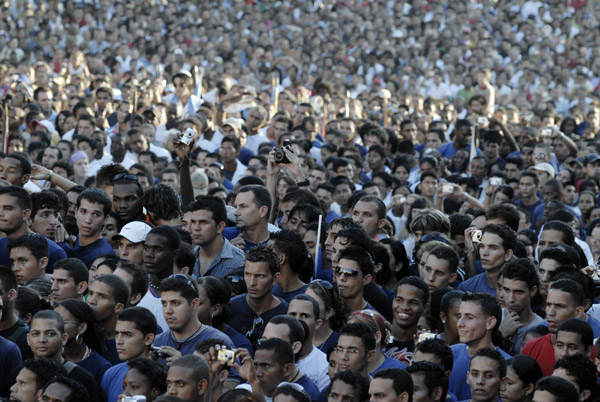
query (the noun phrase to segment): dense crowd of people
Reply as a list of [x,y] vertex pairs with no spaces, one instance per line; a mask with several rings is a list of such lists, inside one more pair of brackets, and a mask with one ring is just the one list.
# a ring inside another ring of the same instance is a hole
[[222,402],[503,401],[598,401],[600,314],[596,287],[600,280],[600,82],[599,3],[584,0],[487,2],[312,1],[272,2],[227,0],[209,5],[190,2],[12,1],[0,10],[0,87],[3,148],[0,164],[0,397],[12,401],[115,402],[138,396],[148,401]]

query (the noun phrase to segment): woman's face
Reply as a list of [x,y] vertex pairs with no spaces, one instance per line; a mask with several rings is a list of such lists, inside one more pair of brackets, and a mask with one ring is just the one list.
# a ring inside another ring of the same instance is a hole
[[527,387],[510,366],[507,370],[506,377],[503,378],[501,383],[500,390],[501,390],[500,394],[503,402],[514,402],[523,401],[527,400],[527,396],[533,391],[532,387]]
[[81,325],[75,316],[74,316],[64,307],[58,306],[55,310],[63,319],[65,323],[65,331],[68,335],[67,344],[75,340],[79,331],[79,328]]
[[289,184],[284,180],[279,180],[278,184],[277,185],[277,195],[280,201],[281,200],[284,198],[284,197],[286,193],[288,188],[289,188]]
[[203,285],[199,285],[199,295],[200,303],[198,309],[198,318],[203,324],[208,325],[212,325],[212,318],[211,313],[213,310],[213,306],[211,301],[208,297]]
[[75,128],[76,124],[76,120],[74,116],[71,116],[65,119],[63,126],[63,132],[65,133]]
[[137,395],[142,395],[146,396],[146,400],[150,402],[157,395],[158,391],[157,389],[153,389],[151,384],[148,378],[144,375],[134,368],[129,370],[126,375],[123,381],[123,394],[129,397]]
[[86,158],[82,158],[78,160],[77,160],[73,166],[73,169],[76,177],[86,177],[88,176],[89,168],[89,163],[87,159]]
[[405,185],[407,182],[409,175],[409,173],[404,166],[399,166],[395,169],[394,174],[399,181],[400,181],[401,185]]
[[497,205],[501,204],[506,201],[510,201],[510,198],[502,192],[501,191],[497,191],[494,195],[493,202],[492,200],[492,205]]

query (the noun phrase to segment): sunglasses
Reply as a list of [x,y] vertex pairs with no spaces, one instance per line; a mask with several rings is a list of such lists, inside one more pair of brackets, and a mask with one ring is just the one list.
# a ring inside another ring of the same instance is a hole
[[337,268],[336,266],[335,271],[334,270],[336,276],[341,276],[343,275],[347,277],[353,277],[351,278],[357,277],[361,273],[357,270],[355,270],[346,268],[342,268],[338,266]]
[[306,396],[307,399],[310,399],[310,397],[305,389],[301,385],[297,383],[287,382],[281,382],[276,388],[276,393],[278,389],[283,389],[287,387],[290,387],[296,391],[300,392],[301,393]]
[[114,175],[113,182],[114,182],[122,180],[133,180],[137,182],[138,180],[138,176],[135,175],[130,173],[122,173],[115,176]]
[[264,326],[264,321],[262,317],[260,316],[256,316],[253,321],[252,328],[245,333],[245,336],[253,343],[255,343],[259,338],[262,333],[262,330]]

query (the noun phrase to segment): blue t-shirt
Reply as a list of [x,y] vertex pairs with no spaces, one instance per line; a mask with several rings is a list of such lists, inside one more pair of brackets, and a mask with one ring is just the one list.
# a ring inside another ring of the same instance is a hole
[[324,343],[317,347],[319,349],[326,354],[327,354],[332,347],[336,344],[339,338],[339,333],[335,331],[334,330]]
[[303,374],[295,383],[301,385],[308,394],[310,397],[311,401],[316,401],[319,397],[320,392],[318,388],[314,383],[315,382],[311,381],[309,377]]
[[0,390],[7,390],[12,385],[12,381],[10,384],[9,373],[22,364],[21,352],[16,344],[10,341],[0,337]]
[[116,348],[116,340],[117,339],[113,338],[111,339],[107,339],[105,342],[106,349],[105,350],[103,356],[107,361],[111,363],[111,365],[115,365],[123,362],[119,359],[119,357]]
[[93,375],[100,382],[104,375],[107,370],[112,367],[112,364],[98,353],[99,352],[94,351],[89,357],[77,363],[76,364],[85,369]]
[[[246,300],[246,294],[242,294],[231,299],[230,303],[231,307],[230,317],[228,324],[241,334],[245,335],[248,331],[253,329],[253,324],[257,314],[249,306]],[[261,335],[269,320],[275,316],[287,314],[288,303],[284,300],[279,298],[280,304],[273,308],[260,314],[262,321],[261,334],[256,333],[257,337]]]
[[248,350],[251,356],[253,356],[253,348],[251,343],[247,337],[238,332],[230,326],[226,324],[226,328],[224,332],[231,340],[237,348],[243,348]]
[[531,215],[533,217],[534,212],[537,207],[544,204],[543,200],[538,197],[538,201],[534,204],[528,206],[523,203],[522,199],[517,199],[519,200],[515,201],[515,205],[524,209],[528,211]]
[[284,300],[288,303],[297,295],[305,293],[306,289],[308,286],[306,284],[296,290],[288,292],[282,292],[280,288],[278,282],[273,288],[273,295]]
[[397,368],[404,369],[408,366],[405,363],[395,359],[393,359],[387,356],[384,356],[385,358],[384,362],[372,372],[368,374],[371,376],[378,371],[390,368]]
[[[441,156],[447,158],[451,158],[456,155],[457,151],[454,147],[454,142],[452,142],[448,143],[442,144],[438,150],[439,151]],[[470,152],[470,150],[471,144],[467,144],[466,148],[461,148],[463,149],[469,152]],[[477,155],[482,155],[481,149],[477,149],[476,151]]]
[[[449,389],[456,397],[460,401],[465,400],[469,400],[471,396],[470,386],[466,383],[466,378],[469,368],[471,357],[468,353],[467,345],[460,343],[451,346],[454,360],[453,368],[449,380]],[[511,358],[512,356],[497,347],[496,348],[502,355],[507,360]]]
[[101,386],[106,402],[117,402],[118,396],[122,393],[123,389],[123,382],[124,378],[128,371],[128,366],[126,362],[119,364],[112,367],[107,370],[104,375],[101,382]]
[[201,330],[191,337],[182,342],[178,342],[175,338],[171,330],[164,332],[161,334],[156,336],[153,345],[158,347],[165,346],[170,346],[178,350],[183,355],[192,354],[196,345],[201,342],[207,339],[218,339],[223,342],[224,345],[231,349],[235,349],[234,344],[228,336],[222,332],[214,328],[207,325],[202,325]]
[[[49,252],[48,264],[45,270],[46,274],[51,274],[53,271],[53,267],[56,262],[63,259],[67,258],[67,255],[63,248],[56,243],[49,239],[45,238],[48,244]],[[8,238],[5,237],[0,239],[0,264],[11,268],[10,255],[10,251],[8,245]]]
[[496,289],[490,287],[487,282],[485,277],[485,273],[481,273],[461,283],[457,288],[459,290],[473,292],[480,292],[487,293],[495,297],[496,297]]
[[79,259],[90,269],[93,262],[98,256],[105,254],[110,254],[115,255],[114,250],[110,245],[106,239],[102,238],[98,239],[92,243],[86,246],[80,246],[79,241],[79,237],[78,235],[75,246],[72,252],[72,256]]

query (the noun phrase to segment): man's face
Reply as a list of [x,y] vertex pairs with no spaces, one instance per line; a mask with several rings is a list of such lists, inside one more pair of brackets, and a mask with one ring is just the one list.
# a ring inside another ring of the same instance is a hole
[[529,289],[525,281],[504,278],[502,286],[502,291],[507,308],[512,312],[521,313],[530,307],[531,299],[536,293],[537,288],[536,287]]
[[342,206],[346,204],[352,195],[352,191],[349,185],[347,184],[340,184],[336,186],[335,187],[335,191],[333,196],[333,200]]
[[140,155],[138,158],[139,163],[146,167],[151,174],[154,175],[154,170],[155,164],[153,163],[150,155]]
[[417,125],[414,123],[409,123],[404,126],[401,130],[401,135],[404,139],[409,140],[414,140],[416,136],[417,132]]
[[309,329],[311,338],[318,326],[320,326],[320,320],[316,317],[314,312],[313,305],[310,301],[304,300],[292,300],[289,304],[287,312],[287,315],[298,319],[306,323]]
[[126,222],[132,221],[142,214],[142,210],[143,204],[140,195],[138,195],[139,189],[136,183],[121,184],[118,182],[114,184],[113,193],[113,210],[117,215],[121,221]]
[[550,279],[552,275],[557,269],[559,265],[558,261],[551,259],[545,258],[540,261],[538,271],[539,269],[540,284],[539,291],[542,296],[547,296],[548,290],[550,283]]
[[39,262],[28,247],[15,247],[10,249],[10,255],[11,267],[17,278],[18,285],[24,285],[29,279],[39,277],[44,277],[45,269],[48,259],[47,257],[42,257]]
[[557,289],[550,289],[548,292],[545,310],[548,326],[550,333],[556,333],[559,325],[566,320],[570,318],[581,318],[583,311],[583,306],[577,306],[570,294]]
[[429,176],[428,176],[423,179],[419,185],[423,196],[428,197],[430,198],[434,196],[437,191],[438,187],[438,180],[433,177]]
[[508,260],[513,257],[511,253],[504,250],[502,238],[496,234],[485,232],[482,237],[479,247],[480,260],[483,270],[489,271],[501,269]]
[[344,142],[349,143],[353,141],[355,137],[356,132],[356,128],[354,122],[346,120],[342,120],[340,123],[340,131],[344,133]]
[[101,233],[103,225],[106,220],[106,216],[104,213],[104,207],[100,204],[91,202],[85,199],[81,199],[79,208],[76,208],[75,215],[80,236],[85,237],[93,237],[97,236]]
[[312,192],[318,192],[317,187],[320,184],[325,183],[326,179],[326,173],[319,170],[314,169],[310,172],[309,177],[309,187]]
[[306,233],[307,227],[311,222],[307,220],[304,212],[297,210],[290,216],[286,226],[285,224],[286,229],[299,234],[302,236]]
[[161,297],[162,309],[165,320],[170,329],[175,332],[181,331],[192,320],[196,313],[199,299],[194,299],[190,304],[181,294],[181,292],[175,291],[168,291],[166,292],[162,292]]
[[179,194],[180,190],[179,178],[177,174],[173,173],[168,173],[168,172],[162,174],[162,183],[170,187],[178,194]]
[[130,137],[129,147],[132,152],[139,153],[148,150],[149,146],[147,139],[140,133],[136,133]]
[[173,267],[173,264],[177,258],[175,252],[167,247],[168,239],[164,236],[153,233],[149,233],[146,239],[143,247],[144,267],[149,274],[158,274]]
[[486,177],[487,172],[486,171],[486,165],[484,161],[479,159],[474,159],[471,163],[471,174],[474,178],[478,179],[482,179]]
[[277,386],[282,382],[287,381],[289,374],[289,368],[284,366],[283,367],[279,364],[274,351],[272,350],[257,350],[254,357],[254,364],[256,372],[256,376],[259,382],[261,389],[266,396],[272,396]]
[[219,154],[221,155],[222,161],[224,163],[231,163],[235,161],[237,157],[237,153],[235,148],[232,143],[228,141],[223,141],[219,150]]
[[67,401],[70,397],[72,392],[70,388],[65,385],[58,383],[53,383],[48,386],[43,393],[39,400],[42,401],[62,402]]
[[116,349],[120,360],[127,361],[140,356],[143,354],[151,343],[153,339],[152,335],[144,337],[143,333],[138,329],[136,327],[135,323],[130,321],[117,320],[115,331],[115,335]]
[[427,133],[425,139],[425,149],[427,149],[432,148],[437,150],[442,144],[442,142],[437,134],[438,133]]
[[339,379],[331,383],[331,388],[328,397],[328,402],[360,402],[360,395],[358,395],[358,391],[353,388],[355,387],[351,384],[348,384]]
[[23,210],[18,207],[16,198],[6,194],[4,195],[0,195],[0,231],[7,233],[12,233],[21,227],[30,215],[30,210]]
[[370,237],[374,238],[382,227],[385,222],[385,219],[379,219],[378,215],[377,204],[373,202],[360,200],[355,206],[352,211],[352,218],[362,226]]
[[518,166],[516,164],[512,163],[506,163],[505,166],[505,171],[507,175],[508,178],[514,178],[519,172]]
[[588,355],[589,350],[587,350],[581,339],[581,335],[577,333],[573,332],[563,331],[559,331],[556,335],[556,341],[554,345],[554,350],[555,358],[557,361],[563,357],[572,355],[576,353],[582,353]]
[[62,349],[66,343],[67,339],[67,334],[60,331],[56,320],[52,319],[39,319],[33,319],[30,325],[30,331],[27,337],[27,342],[36,358],[46,357],[54,359],[60,356]]
[[596,161],[595,163],[587,163],[585,168],[587,177],[590,178],[596,178],[600,177],[600,161]]
[[242,230],[255,227],[267,216],[267,206],[257,207],[255,203],[255,198],[252,191],[247,191],[238,194],[235,199],[235,205],[236,209],[235,213],[236,219],[236,228]]
[[79,120],[77,123],[77,132],[82,135],[84,135],[90,137],[95,129],[89,120]]
[[222,234],[223,228],[216,223],[213,217],[213,213],[208,210],[197,210],[189,213],[189,218],[191,234],[195,245],[198,245],[202,247],[211,244],[216,238]]
[[326,234],[325,247],[325,253],[324,253],[326,260],[331,261],[335,253],[334,249],[335,237],[338,231],[343,228],[339,225],[334,225],[328,227]]
[[379,152],[374,151],[370,151],[367,155],[366,160],[369,166],[372,170],[376,170],[381,168],[385,163],[385,158],[381,156]]
[[[349,259],[342,258],[337,262],[337,266],[334,272],[335,280],[338,286],[339,296],[343,299],[352,299],[361,296],[363,293],[364,288],[370,281],[370,275],[364,276],[357,262]],[[336,244],[339,239],[336,239]]]
[[495,360],[485,357],[478,356],[472,359],[467,377],[467,381],[471,389],[472,398],[471,400],[475,402],[480,402],[496,400],[499,396],[501,379],[498,364]]
[[113,296],[113,289],[105,283],[96,280],[90,287],[87,299],[87,304],[93,309],[95,314],[99,321],[105,321],[117,314],[124,306],[121,304],[117,304]]
[[20,164],[18,160],[11,157],[6,157],[0,161],[0,180],[4,180],[8,181],[12,185],[21,187],[29,180],[29,175],[23,175]]
[[51,169],[55,162],[59,161],[58,155],[58,151],[60,150],[53,148],[47,148],[44,152],[42,158],[42,165],[47,168]]
[[41,392],[37,388],[35,373],[26,368],[22,368],[18,375],[17,375],[15,384],[10,389],[10,401],[29,402],[36,402]]
[[288,222],[289,214],[293,208],[297,203],[296,201],[288,201],[284,202],[281,202],[280,207],[281,212],[282,214],[281,223],[280,223],[282,227],[286,227]]
[[360,337],[345,335],[340,335],[335,353],[336,354],[336,358],[340,371],[351,370],[362,372],[367,367],[369,360],[367,357],[369,351],[365,349],[363,342]]
[[257,262],[245,261],[244,278],[248,292],[247,294],[249,298],[256,300],[263,300],[272,293],[272,289],[279,277],[279,273],[272,275],[266,262]]
[[195,381],[193,370],[190,368],[178,366],[171,366],[168,371],[167,380],[167,395],[175,396],[186,402],[198,402],[203,400],[202,396],[204,389],[199,382]]
[[117,246],[119,257],[124,260],[134,263],[138,265],[143,266],[144,259],[143,256],[143,242],[137,243],[133,243],[124,237],[120,237],[117,241]]
[[501,145],[493,142],[485,142],[484,145],[484,156],[485,156],[491,161],[495,161],[499,156],[500,146]]
[[52,94],[49,90],[48,92],[41,92],[38,94],[36,102],[40,107],[44,113],[49,113],[51,112],[52,104]]
[[76,285],[73,277],[69,275],[68,271],[61,269],[57,269],[55,268],[52,274],[52,278],[53,282],[52,287],[52,292],[49,296],[50,301],[54,304],[57,304],[67,299],[77,299],[81,300],[81,296],[86,288],[85,283],[78,286]]
[[57,210],[48,208],[44,208],[38,210],[36,214],[32,219],[30,227],[33,231],[53,240],[55,235],[56,227],[59,223],[60,210]]
[[[413,381],[413,402],[435,402],[436,400],[434,398],[435,390],[430,395],[428,388],[426,383],[425,385],[425,374],[422,372],[417,372],[415,373],[411,373],[411,377]],[[374,402],[378,401],[371,399]],[[387,380],[391,382],[393,380]],[[372,381],[371,385],[374,383]],[[438,401],[440,400],[438,396]]]
[[404,329],[408,329],[416,327],[418,322],[426,307],[422,300],[423,296],[422,290],[409,284],[405,284],[398,287],[392,306],[394,315],[394,324]]
[[77,143],[77,150],[82,151],[87,155],[89,161],[93,161],[95,159],[96,151],[92,149],[89,143],[87,142],[82,141]]
[[251,132],[255,132],[257,130],[262,126],[264,122],[264,118],[258,110],[254,109],[249,112],[246,119],[246,125]]
[[563,234],[559,230],[547,229],[542,231],[540,238],[538,242],[538,255],[541,256],[542,252],[547,248],[559,244],[564,244]]
[[460,304],[459,312],[458,329],[460,342],[468,345],[477,343],[480,340],[485,336],[487,332],[493,329],[495,325],[495,317],[486,317],[480,305],[470,301],[465,301]]
[[456,279],[456,273],[451,273],[450,270],[448,261],[429,254],[423,267],[419,267],[419,274],[421,278],[428,286],[430,293],[431,293],[437,289],[448,286],[451,283]]
[[535,183],[534,179],[532,177],[526,176],[522,176],[519,181],[519,190],[523,198],[526,198],[534,196],[536,192],[538,187]]

